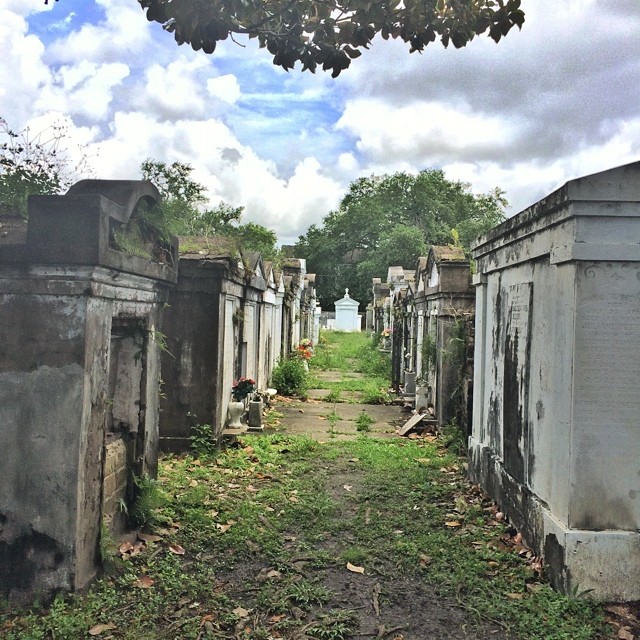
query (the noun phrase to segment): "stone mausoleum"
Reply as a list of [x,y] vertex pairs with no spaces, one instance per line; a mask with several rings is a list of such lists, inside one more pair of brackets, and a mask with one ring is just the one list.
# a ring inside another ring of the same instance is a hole
[[473,247],[477,276],[473,433],[470,439],[470,474],[496,500],[528,542],[543,556],[554,585],[567,592],[586,591],[603,600],[640,600],[640,328],[640,162],[570,181],[552,194],[481,237]]
[[160,197],[150,182],[85,180],[73,186],[65,196],[31,196],[28,224],[16,222],[0,240],[0,452],[0,599],[27,604],[36,597],[46,600],[58,592],[84,588],[100,568],[99,543],[102,525],[116,535],[124,527],[124,508],[135,499],[135,477],[155,476],[157,466],[160,363],[159,325],[168,290],[176,280],[177,244],[166,245],[153,241],[139,251],[148,257],[129,255],[120,249],[117,238],[138,222],[141,211]]

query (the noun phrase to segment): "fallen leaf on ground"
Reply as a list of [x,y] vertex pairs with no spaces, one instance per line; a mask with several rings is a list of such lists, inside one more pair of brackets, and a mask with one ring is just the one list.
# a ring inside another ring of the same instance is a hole
[[194,479],[190,481],[189,486],[192,487],[197,487],[198,485],[198,481]]
[[278,623],[282,621],[287,618],[286,614],[281,614],[279,615],[274,615],[269,618],[269,622],[272,623]]
[[296,503],[300,501],[299,500],[297,496],[293,495],[289,497],[289,501]]
[[420,567],[425,568],[432,562],[432,557],[428,555],[424,554],[420,554],[419,559],[419,561]]
[[140,588],[149,588],[154,584],[154,580],[148,576],[147,575],[143,575],[136,581],[135,586],[139,587]]
[[446,527],[454,528],[462,526],[460,522],[456,520],[454,520],[445,522]]
[[248,610],[242,607],[237,607],[231,612],[235,615],[240,618],[247,618],[249,614]]
[[183,555],[185,554],[185,550],[181,545],[175,544],[169,546],[169,551],[177,555]]
[[618,632],[618,638],[621,640],[634,640],[634,635],[631,631],[626,628],[621,628]]
[[349,571],[356,573],[363,574],[365,573],[365,569],[363,567],[357,566],[354,565],[348,562],[346,566]]
[[125,541],[120,544],[119,548],[119,552],[122,556],[123,555],[130,552],[133,548],[133,544],[129,541]]
[[138,532],[137,537],[141,540],[145,542],[156,542],[162,540],[162,536],[151,534],[147,534],[142,532]]
[[350,491],[352,490],[352,486],[350,485],[345,484],[343,487],[346,491]]
[[526,586],[527,590],[534,593],[539,591],[543,589],[544,585],[540,583],[533,583],[531,584],[526,584]]
[[112,624],[98,624],[93,627],[88,631],[89,635],[94,636],[99,635],[105,631],[111,630],[116,628],[116,626]]
[[524,594],[522,593],[508,593],[506,594],[507,598],[514,600],[520,600],[524,598]]

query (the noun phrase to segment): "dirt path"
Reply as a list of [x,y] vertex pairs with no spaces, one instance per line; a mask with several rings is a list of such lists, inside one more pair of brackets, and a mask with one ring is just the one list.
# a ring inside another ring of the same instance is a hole
[[[471,617],[455,599],[439,595],[436,587],[431,586],[418,575],[409,575],[398,568],[398,559],[375,549],[366,549],[367,567],[362,574],[355,555],[350,568],[345,562],[336,565],[335,559],[347,556],[350,550],[358,548],[358,527],[371,525],[373,520],[383,517],[374,501],[365,510],[364,522],[357,516],[368,499],[365,472],[344,454],[338,457],[329,465],[322,463],[314,471],[319,485],[329,496],[333,505],[334,522],[319,539],[304,541],[305,528],[289,530],[286,538],[294,556],[288,566],[273,566],[258,558],[227,576],[230,593],[237,600],[242,600],[248,610],[257,611],[260,607],[260,598],[256,595],[255,580],[262,581],[271,574],[275,593],[279,591],[278,581],[294,579],[321,586],[330,595],[327,600],[304,612],[294,606],[287,614],[311,620],[310,626],[323,618],[323,611],[331,611],[332,628],[326,630],[326,638],[363,640],[373,638],[392,640],[481,639],[492,638],[504,640],[509,637],[496,625]],[[373,420],[367,436],[379,438],[398,438],[397,429],[411,416],[399,405],[368,405],[324,402],[316,398],[326,395],[326,391],[311,390],[308,401],[280,399],[275,409],[282,414],[278,431],[290,434],[304,434],[320,442],[333,442],[356,439],[359,435],[355,420],[365,411]],[[351,623],[357,631],[342,636],[335,627],[336,611],[355,616]],[[283,632],[282,638],[308,639],[303,627],[290,636]],[[310,555],[300,555],[296,550],[305,545],[311,549]],[[334,559],[326,565],[317,562],[318,556]],[[397,529],[393,534],[402,539],[403,532]],[[340,419],[330,420],[332,414]]]
[[[330,525],[320,539],[306,540],[305,527],[292,527],[284,537],[292,555],[290,561],[272,563],[258,555],[225,576],[222,585],[226,593],[254,615],[236,627],[236,638],[242,637],[242,625],[249,628],[267,624],[279,616],[261,616],[260,612],[265,606],[265,582],[271,611],[275,601],[290,599],[281,616],[297,619],[304,624],[289,632],[282,628],[278,637],[300,640],[323,637],[339,640],[365,640],[373,638],[390,640],[501,639],[513,638],[497,626],[470,616],[454,599],[440,595],[435,587],[429,585],[417,575],[409,575],[398,569],[397,559],[373,549],[366,550],[367,560],[361,563],[367,567],[359,567],[354,556],[351,569],[336,560],[358,545],[357,527],[363,525],[357,516],[358,504],[362,502],[366,488],[364,473],[342,455],[330,465],[319,466],[315,471],[318,480],[330,496],[334,506],[333,520],[341,526]],[[316,592],[328,593],[327,599],[314,604],[310,584]],[[339,628],[340,612],[345,615],[345,628],[358,629],[341,634]],[[373,503],[364,521],[381,517]],[[318,624],[327,619],[326,635],[318,634]],[[296,599],[282,594],[298,593],[301,607],[295,605]],[[314,627],[313,636],[305,634],[305,627]],[[309,554],[300,554],[300,546],[309,548]],[[324,564],[319,558],[332,559]],[[402,537],[402,530],[395,534]]]

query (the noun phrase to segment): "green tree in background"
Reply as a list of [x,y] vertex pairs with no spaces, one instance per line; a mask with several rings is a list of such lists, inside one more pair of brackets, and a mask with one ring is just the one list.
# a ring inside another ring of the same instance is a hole
[[425,255],[430,245],[445,245],[455,241],[451,230],[455,230],[457,241],[467,250],[474,239],[503,220],[507,203],[501,190],[497,188],[486,194],[474,195],[467,183],[448,180],[442,170],[422,170],[416,175],[400,172],[396,174],[361,178],[353,182],[336,211],[331,212],[324,218],[322,226],[312,225],[304,236],[300,237],[296,246],[296,255],[307,259],[308,272],[316,272],[319,295],[322,305],[328,308],[349,288],[352,297],[365,305],[371,298],[371,278],[376,277],[386,278],[388,266],[399,266],[414,270],[418,256]]
[[147,158],[141,165],[142,178],[153,182],[159,190],[163,198],[159,211],[167,230],[174,235],[183,236],[226,236],[236,240],[240,248],[261,253],[265,259],[273,259],[279,253],[276,247],[277,237],[274,232],[261,225],[251,222],[243,224],[240,221],[245,207],[234,207],[222,201],[214,208],[206,208],[207,199],[205,186],[193,180],[191,176],[193,169],[190,165],[178,162],[169,164]]

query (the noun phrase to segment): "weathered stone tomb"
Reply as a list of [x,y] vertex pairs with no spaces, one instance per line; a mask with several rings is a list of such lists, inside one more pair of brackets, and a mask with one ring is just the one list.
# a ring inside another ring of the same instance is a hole
[[570,181],[552,194],[480,238],[472,251],[478,264],[473,432],[470,441],[470,473],[496,500],[538,553],[543,554],[554,585],[568,592],[588,590],[598,599],[640,600],[640,324],[640,162]]
[[25,604],[35,597],[47,599],[57,592],[84,588],[99,570],[99,537],[103,523],[114,532],[124,526],[121,506],[134,498],[134,476],[155,476],[157,465],[160,348],[157,338],[163,305],[176,274],[177,246],[151,242],[148,257],[129,256],[117,248],[116,235],[136,222],[142,207],[152,206],[160,195],[149,182],[88,180],[75,184],[66,195],[31,197],[26,237],[17,234],[0,244],[0,532],[0,598]]

